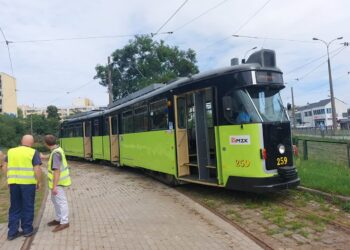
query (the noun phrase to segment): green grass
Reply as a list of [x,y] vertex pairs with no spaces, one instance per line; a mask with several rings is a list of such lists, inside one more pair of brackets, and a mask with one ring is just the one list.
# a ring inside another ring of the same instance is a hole
[[[8,220],[9,197],[9,192],[6,180],[3,175],[2,171],[0,171],[0,205],[1,203],[0,210],[0,223],[6,223]],[[45,192],[45,188],[47,188],[46,179],[46,177],[43,173],[42,178],[42,186],[41,190],[36,193],[35,206],[35,214],[36,216],[40,208]]]
[[301,179],[301,185],[312,188],[327,192],[341,195],[350,196],[350,169],[346,166],[338,165],[322,161],[314,160],[306,160],[297,159],[296,162],[298,173]]

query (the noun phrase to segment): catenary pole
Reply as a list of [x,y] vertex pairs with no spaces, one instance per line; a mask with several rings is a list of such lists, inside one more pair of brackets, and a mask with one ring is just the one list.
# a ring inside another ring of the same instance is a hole
[[107,67],[108,71],[108,87],[109,101],[109,105],[111,105],[113,101],[112,85],[111,72],[111,65],[110,58],[108,55],[108,63]]

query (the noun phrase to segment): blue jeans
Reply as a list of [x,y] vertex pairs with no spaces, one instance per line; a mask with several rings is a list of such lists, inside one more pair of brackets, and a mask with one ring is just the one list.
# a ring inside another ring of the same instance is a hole
[[31,185],[14,184],[10,184],[10,203],[8,225],[9,230],[8,232],[8,236],[13,236],[17,234],[20,224],[24,234],[32,233],[33,229],[34,209],[36,185],[30,184]]

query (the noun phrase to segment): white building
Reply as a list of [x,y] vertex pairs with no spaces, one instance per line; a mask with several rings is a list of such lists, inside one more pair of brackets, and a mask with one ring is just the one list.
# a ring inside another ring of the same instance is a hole
[[[296,119],[296,127],[319,127],[322,123],[326,126],[333,126],[332,117],[331,99],[326,99],[315,103],[311,103],[304,106],[298,108],[295,113]],[[335,104],[337,115],[336,113],[337,120],[342,120],[348,117],[343,117],[343,113],[347,113],[347,104],[335,98]]]
[[[61,119],[64,119],[69,116],[79,113],[94,110],[99,109],[98,107],[94,106],[93,102],[90,99],[86,98],[78,98],[73,101],[73,105],[69,107],[57,107],[58,109],[58,113]],[[47,112],[46,111],[47,107],[41,108],[43,107],[31,107],[27,105],[23,105],[18,107],[23,111],[23,117],[25,118],[30,115],[34,114],[47,116]]]

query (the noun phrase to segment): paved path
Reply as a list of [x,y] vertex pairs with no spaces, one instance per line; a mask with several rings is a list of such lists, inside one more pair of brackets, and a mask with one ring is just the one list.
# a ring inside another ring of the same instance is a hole
[[261,249],[257,245],[239,231],[223,220],[175,190],[145,176],[130,170],[119,170],[98,165],[71,162],[71,169],[73,185],[67,191],[70,207],[70,229],[56,233],[52,233],[50,228],[46,227],[46,223],[54,218],[53,208],[49,195],[39,230],[35,237],[31,247],[32,250],[47,249],[51,250],[60,249],[169,249]]

